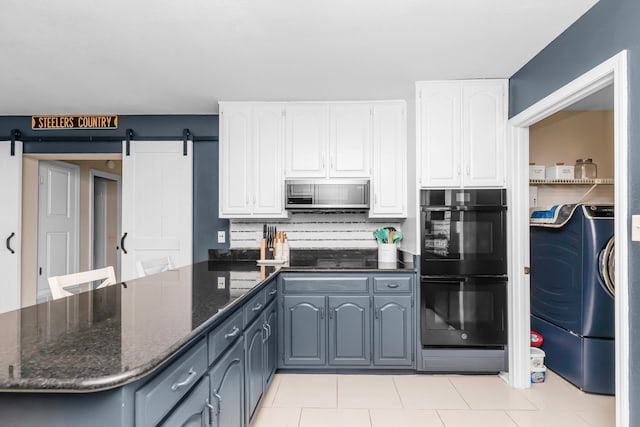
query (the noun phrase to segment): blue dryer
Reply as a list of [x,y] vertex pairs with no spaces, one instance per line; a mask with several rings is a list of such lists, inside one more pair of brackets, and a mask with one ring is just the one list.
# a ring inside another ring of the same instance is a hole
[[613,275],[614,243],[614,209],[612,205],[563,205],[556,208],[550,218],[537,219],[532,215],[531,228],[531,328],[542,334],[547,366],[583,390],[594,393],[613,394],[615,386],[614,342],[615,332],[615,304]]

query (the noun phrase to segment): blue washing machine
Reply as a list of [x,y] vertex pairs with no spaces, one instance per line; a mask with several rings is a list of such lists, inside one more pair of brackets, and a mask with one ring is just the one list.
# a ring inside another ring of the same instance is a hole
[[531,328],[542,334],[546,365],[584,391],[613,395],[615,383],[614,345],[615,329],[614,244],[614,209],[612,205],[578,205],[559,205],[549,217],[531,218]]

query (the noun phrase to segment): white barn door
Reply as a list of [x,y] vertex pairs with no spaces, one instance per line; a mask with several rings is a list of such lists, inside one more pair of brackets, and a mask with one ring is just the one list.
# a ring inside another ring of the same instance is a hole
[[22,176],[22,142],[15,140],[13,154],[11,152],[11,141],[2,141],[0,145],[0,179],[2,183],[0,187],[0,235],[0,271],[2,275],[0,282],[0,313],[20,308],[21,286],[21,278],[20,274],[21,264],[21,254]]
[[120,280],[127,280],[137,277],[136,262],[166,256],[170,257],[175,268],[192,263],[193,151],[192,142],[188,140],[185,155],[183,141],[131,141],[129,154],[127,154],[126,140],[123,144],[122,191],[122,235],[119,243],[122,267]]

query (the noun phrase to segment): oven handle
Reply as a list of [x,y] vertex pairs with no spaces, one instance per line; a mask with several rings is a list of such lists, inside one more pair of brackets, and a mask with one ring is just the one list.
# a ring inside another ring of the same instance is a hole
[[508,277],[503,275],[499,275],[497,276],[442,276],[438,277],[434,276],[421,276],[421,283],[458,283],[463,282],[467,283],[468,281],[479,283],[485,282],[496,283],[500,283],[504,282],[506,284],[508,281]]
[[421,206],[421,212],[441,212],[452,211],[489,212],[501,212],[507,210],[507,206]]

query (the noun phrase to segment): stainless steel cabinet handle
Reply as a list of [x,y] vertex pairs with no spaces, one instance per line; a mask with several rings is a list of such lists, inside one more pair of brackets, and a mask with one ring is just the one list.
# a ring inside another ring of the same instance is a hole
[[380,309],[376,307],[375,310],[375,318],[378,319],[380,318]]
[[320,308],[320,319],[323,319],[324,317],[324,308]]
[[277,293],[277,289],[273,289],[273,290],[269,292],[270,297],[271,295],[275,295]]
[[388,283],[386,286],[389,288],[398,288],[399,286],[398,284],[394,283]]
[[334,314],[335,308],[329,307],[328,311],[329,315],[329,317],[331,320],[334,316]]
[[267,328],[268,335],[267,338],[269,338],[272,334],[272,332],[271,325],[267,323],[265,323],[265,325]]
[[261,303],[257,303],[252,309],[253,312],[259,311],[263,306]]
[[11,248],[10,243],[11,239],[15,236],[15,232],[12,232],[8,238],[6,240],[6,248],[12,253],[10,254],[15,254],[15,251]]
[[226,339],[235,337],[239,334],[240,330],[238,327],[234,326],[231,332],[228,333],[224,335],[225,340]]
[[263,342],[265,342],[269,337],[269,332],[266,324],[264,324],[262,325],[263,335]]
[[188,372],[187,378],[185,380],[181,382],[175,383],[171,386],[171,390],[174,391],[178,390],[180,388],[184,387],[188,385],[194,381],[197,375],[196,371],[192,368],[190,368]]
[[208,406],[209,414],[209,422],[208,427],[215,427],[214,420],[215,414],[215,410],[214,406],[210,404],[208,399],[206,399],[205,401],[207,408]]
[[212,392],[213,395],[217,401],[217,407],[216,416],[220,414],[221,410],[222,399],[221,395],[218,394],[216,389],[213,389]]

